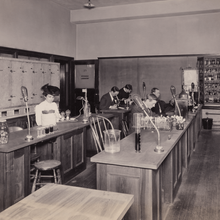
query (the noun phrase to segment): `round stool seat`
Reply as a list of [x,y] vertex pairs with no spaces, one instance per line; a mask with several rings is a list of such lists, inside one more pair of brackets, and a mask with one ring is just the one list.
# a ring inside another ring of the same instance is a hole
[[43,171],[55,169],[61,165],[61,162],[57,160],[45,160],[38,162],[35,164],[33,165],[39,170],[45,170]]

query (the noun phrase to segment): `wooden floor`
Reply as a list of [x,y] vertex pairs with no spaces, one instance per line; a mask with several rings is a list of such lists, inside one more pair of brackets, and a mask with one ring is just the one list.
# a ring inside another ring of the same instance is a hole
[[220,153],[220,130],[202,130],[199,140],[198,146],[192,156],[190,162],[188,170],[184,174],[182,179],[182,183],[180,187],[177,195],[174,202],[170,207],[169,211],[166,217],[166,220],[220,220]]
[[67,185],[82,187],[86,188],[95,189],[96,189],[96,167],[95,163],[90,162],[90,158],[88,156],[87,159],[87,166],[86,170],[81,173],[74,178],[70,181],[69,181]]
[[[192,156],[190,162],[188,170],[185,171],[182,179],[182,183],[180,187],[177,195],[166,216],[166,220],[220,220],[220,174],[220,130],[202,130],[199,140],[198,146]],[[90,162],[88,157],[88,165],[86,170],[69,182],[69,185],[78,186],[82,187],[96,189],[96,179],[95,175],[96,171],[95,165]]]

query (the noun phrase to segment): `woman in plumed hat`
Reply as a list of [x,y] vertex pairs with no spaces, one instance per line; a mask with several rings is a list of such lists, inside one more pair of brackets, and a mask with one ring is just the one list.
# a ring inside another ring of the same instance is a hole
[[59,121],[60,117],[60,116],[57,104],[54,101],[55,96],[57,96],[60,94],[60,90],[58,87],[47,84],[43,86],[42,86],[41,90],[42,90],[43,93],[42,93],[45,99],[45,100],[38,105],[36,106],[35,111],[36,122],[39,127],[42,123],[41,121],[42,111],[49,112],[47,113],[53,112],[55,113],[57,121]]

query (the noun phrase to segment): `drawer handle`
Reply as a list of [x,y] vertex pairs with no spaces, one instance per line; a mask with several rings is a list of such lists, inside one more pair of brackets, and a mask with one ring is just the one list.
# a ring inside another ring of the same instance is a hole
[[206,115],[220,115],[220,113],[212,113],[206,112]]

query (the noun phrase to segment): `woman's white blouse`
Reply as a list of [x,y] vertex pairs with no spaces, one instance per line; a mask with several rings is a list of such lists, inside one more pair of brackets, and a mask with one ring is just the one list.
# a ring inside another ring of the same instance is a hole
[[60,116],[57,104],[54,102],[50,103],[45,100],[46,101],[41,102],[38,106],[37,104],[35,108],[35,112],[36,122],[39,127],[41,124],[41,119],[42,111],[47,110],[47,111],[52,110],[56,111],[55,112],[56,118],[58,122],[60,118]]

